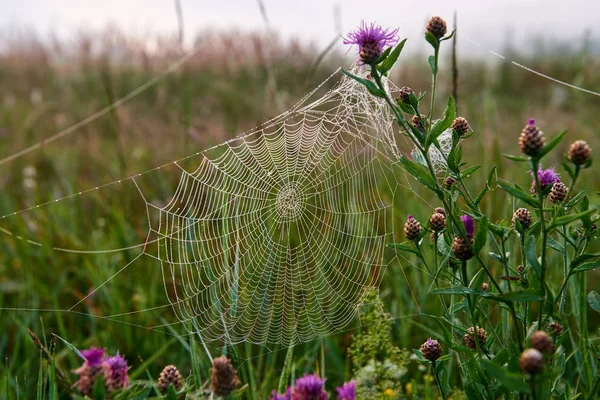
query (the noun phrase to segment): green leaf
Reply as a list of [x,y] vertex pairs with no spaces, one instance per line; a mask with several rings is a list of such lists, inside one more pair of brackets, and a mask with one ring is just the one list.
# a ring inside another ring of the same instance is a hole
[[524,382],[522,375],[517,373],[511,372],[505,367],[489,361],[484,359],[480,360],[484,365],[487,371],[495,378],[504,386],[511,391],[517,391],[523,393],[530,393],[530,389],[528,385]]
[[600,267],[600,259],[597,260],[592,262],[585,263],[577,267],[572,270],[571,271],[572,274],[584,272],[596,269],[599,265]]
[[526,241],[525,247],[526,257],[527,263],[531,266],[538,277],[542,276],[541,275],[541,266],[538,260],[536,249],[536,238],[533,236],[529,236]]
[[353,79],[360,83],[364,85],[370,93],[376,96],[381,98],[385,97],[385,93],[380,89],[377,87],[375,83],[367,79],[361,78],[357,76],[352,74],[346,70],[342,69],[342,72]]
[[576,257],[571,261],[570,268],[573,269],[586,261],[595,258],[600,257],[600,253],[595,253],[591,254],[589,253],[585,253]]
[[569,175],[572,180],[575,179],[575,175],[576,175],[575,171],[569,163],[565,162],[561,163]]
[[485,246],[487,240],[489,225],[489,221],[486,215],[481,220],[478,228],[474,243],[474,252],[477,253]]
[[549,231],[553,229],[570,223],[577,220],[582,219],[596,212],[596,209],[589,209],[577,214],[573,214],[567,215],[553,219],[547,229]]
[[425,35],[426,41],[431,44],[434,49],[438,47],[439,45],[439,41],[437,37],[430,32],[428,30]]
[[92,393],[92,398],[95,400],[105,400],[106,396],[105,397],[104,383],[101,375],[96,381],[93,388]]
[[498,183],[500,187],[508,193],[515,197],[532,206],[537,207],[537,200],[517,185],[511,185],[504,181],[499,180]]
[[374,62],[375,65],[379,64],[385,60],[386,60],[392,49],[391,47],[388,47]]
[[524,162],[529,161],[529,158],[524,157],[520,156],[516,156],[507,154],[503,154],[504,157],[510,160],[520,162]]
[[[399,43],[384,61],[380,68],[381,73],[384,74],[388,72],[393,66],[396,62],[404,46],[407,39],[404,39]],[[388,50],[390,49],[392,48],[388,48]]]
[[412,246],[401,243],[395,243],[391,244],[387,244],[388,247],[396,248],[397,249],[403,251],[409,252],[420,256],[421,254],[418,250]]
[[563,139],[567,132],[566,130],[565,130],[551,140],[547,145],[543,147],[539,153],[536,156],[537,159],[541,159],[543,157],[547,154],[558,145],[559,142]]
[[540,301],[544,298],[540,294],[534,291],[528,290],[521,291],[517,291],[505,293],[496,297],[501,298],[506,301],[515,302],[536,301]]
[[424,185],[433,191],[437,191],[436,181],[430,174],[428,170],[424,167],[417,163],[412,161],[406,157],[402,156],[399,160],[404,169],[415,178]]
[[425,145],[426,150],[431,144],[435,142],[440,135],[451,126],[455,118],[456,112],[455,103],[453,97],[449,97],[447,106],[445,110],[443,119],[439,120],[434,124],[426,138]]
[[402,110],[404,112],[411,115],[414,115],[414,111],[411,105],[403,102],[399,99],[398,99],[396,103]]
[[587,296],[590,307],[594,310],[600,313],[600,295],[595,291],[590,291]]
[[479,165],[475,165],[470,167],[469,167],[461,171],[461,176],[464,178],[468,177],[476,171],[482,167]]
[[428,57],[428,61],[430,68],[432,72],[432,74],[436,75],[437,73],[437,69],[435,63],[435,57],[432,55]]

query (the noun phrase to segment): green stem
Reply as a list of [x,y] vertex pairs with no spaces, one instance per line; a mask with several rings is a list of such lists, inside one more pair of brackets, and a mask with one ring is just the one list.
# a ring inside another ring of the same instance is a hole
[[544,216],[543,197],[542,189],[538,174],[539,161],[532,158],[531,163],[536,189],[538,211],[540,220],[542,239],[541,262],[540,285],[540,293],[542,298],[538,315],[538,329],[542,329],[542,322],[545,300],[545,294],[546,285],[545,281],[546,271],[546,257],[547,237],[548,237],[545,218]]
[[436,91],[437,84],[438,64],[439,48],[439,44],[435,46],[434,55],[434,65],[435,69],[432,71],[433,79],[432,87],[431,102],[429,116],[429,126],[432,127],[432,122],[434,110]]

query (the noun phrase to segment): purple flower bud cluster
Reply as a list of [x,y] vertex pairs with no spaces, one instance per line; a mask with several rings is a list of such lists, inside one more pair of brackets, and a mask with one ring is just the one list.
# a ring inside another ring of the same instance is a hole
[[108,356],[104,349],[93,347],[89,349],[81,352],[86,361],[77,369],[72,372],[80,376],[74,386],[83,394],[87,395],[91,394],[98,379],[102,376],[106,392],[110,393],[116,390],[129,387],[128,368],[126,360],[118,353],[114,356]]

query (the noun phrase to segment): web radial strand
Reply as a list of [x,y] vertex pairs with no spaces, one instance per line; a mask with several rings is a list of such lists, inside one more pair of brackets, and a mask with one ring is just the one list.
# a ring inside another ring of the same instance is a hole
[[291,113],[266,127],[205,153],[196,171],[184,172],[170,202],[159,210],[160,216],[151,229],[159,237],[154,256],[161,262],[167,296],[181,322],[200,334],[205,341],[296,344],[347,329],[368,291],[378,286],[387,265],[383,252],[391,234],[392,201],[395,184],[389,184],[390,166],[397,154],[391,120],[383,103],[372,99],[360,85],[346,78],[336,87],[317,99],[308,98]]

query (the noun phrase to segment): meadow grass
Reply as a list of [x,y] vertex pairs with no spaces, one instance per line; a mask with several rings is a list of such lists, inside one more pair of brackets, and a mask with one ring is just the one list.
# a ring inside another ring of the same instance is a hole
[[[69,391],[55,380],[54,364],[40,360],[40,349],[33,344],[28,330],[33,331],[53,354],[56,365],[72,382],[76,378],[70,372],[81,363],[69,346],[51,334],[55,334],[77,347],[102,346],[129,359],[131,379],[156,379],[163,366],[173,364],[197,383],[209,379],[210,362],[197,338],[164,327],[159,333],[142,328],[175,321],[170,308],[124,316],[109,320],[68,312],[15,311],[10,308],[53,309],[63,310],[85,298],[80,311],[102,316],[128,313],[167,303],[160,270],[137,264],[92,296],[84,297],[135,256],[135,251],[93,255],[56,252],[51,247],[102,249],[126,247],[146,235],[146,214],[134,185],[118,185],[0,220],[0,228],[43,244],[36,246],[7,235],[1,240],[0,265],[0,398],[32,398],[42,373],[42,392],[67,397]],[[80,129],[77,133],[24,157],[1,166],[0,214],[7,214],[147,170],[227,140],[284,111],[345,61],[335,54],[316,66],[317,51],[295,44],[273,43],[257,35],[242,36],[251,45],[232,49],[233,34],[218,36],[183,68],[108,115]],[[168,42],[158,54],[145,54],[135,43],[112,41],[99,53],[89,53],[83,40],[72,54],[38,45],[16,46],[0,58],[0,82],[3,98],[0,104],[0,157],[8,156],[84,118],[142,84],[179,55]],[[465,144],[465,159],[487,171],[496,166],[501,177],[527,188],[532,178],[520,167],[502,157],[503,153],[516,153],[518,132],[531,115],[548,135],[568,128],[570,139],[584,139],[594,148],[600,150],[598,109],[600,98],[569,90],[509,64],[489,65],[481,60],[460,59],[458,114],[467,117],[476,134]],[[436,323],[425,316],[405,317],[418,314],[441,315],[443,306],[430,292],[432,278],[420,269],[406,267],[410,290],[400,269],[388,268],[379,293],[384,309],[394,316],[391,339],[398,347],[412,351],[428,337],[440,337]],[[330,391],[352,375],[347,350],[357,329],[297,346],[294,350],[293,376],[317,370],[327,377]],[[244,361],[238,364],[241,381],[251,387],[242,396],[262,400],[277,386],[286,354],[285,348],[267,349],[249,344],[236,346]],[[559,52],[535,56],[514,54],[514,59],[547,74],[600,92],[600,81],[595,71],[600,61],[584,51],[573,54],[562,48]],[[408,213],[425,222],[432,209],[420,201],[420,195],[436,206],[436,198],[412,180],[411,188],[395,206],[395,232],[401,232]],[[400,86],[407,85],[418,91],[430,90],[430,74],[423,57],[404,57],[391,78]],[[480,205],[490,220],[508,220],[514,204],[498,192]],[[178,174],[155,174],[144,183],[159,198],[167,198],[177,183]],[[600,185],[600,176],[591,169],[577,185],[593,194]],[[466,182],[472,189],[482,187],[488,175],[479,172]],[[546,163],[559,167],[561,155],[567,151],[568,139]],[[442,95],[451,93],[450,73],[440,77],[439,90]],[[589,271],[588,290],[600,291],[598,272]],[[600,322],[590,309],[588,332],[597,332]],[[410,366],[414,380],[426,380],[414,361]],[[436,396],[430,387],[420,394],[422,399]],[[597,196],[591,196],[592,205],[598,205]],[[194,168],[193,158],[185,164]]]

